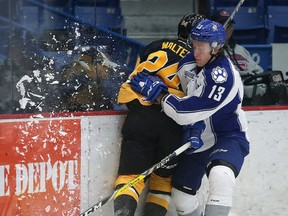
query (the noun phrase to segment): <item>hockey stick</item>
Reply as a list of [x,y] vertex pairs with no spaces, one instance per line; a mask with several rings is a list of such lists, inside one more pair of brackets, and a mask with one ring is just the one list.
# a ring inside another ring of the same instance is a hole
[[154,171],[161,167],[171,160],[179,155],[190,147],[190,143],[188,142],[180,147],[170,154],[163,159],[159,162],[154,165],[149,169],[145,171],[129,182],[124,185],[120,188],[116,190],[110,195],[109,195],[91,207],[87,209],[87,210],[80,214],[80,216],[86,216],[92,213],[96,210],[103,206],[105,204],[114,199],[115,196],[121,193],[125,190],[131,187],[136,184],[143,179],[148,176]]
[[244,2],[246,0],[240,0],[238,4],[237,4],[235,8],[226,21],[223,26],[224,26],[225,30],[226,28],[230,22],[231,22],[235,15],[238,11],[240,7]]

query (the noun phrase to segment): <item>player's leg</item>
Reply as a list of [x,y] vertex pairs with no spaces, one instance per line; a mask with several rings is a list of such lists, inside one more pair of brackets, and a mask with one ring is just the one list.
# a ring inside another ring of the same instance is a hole
[[235,180],[241,169],[242,165],[244,161],[244,157],[248,154],[249,150],[249,143],[241,139],[222,139],[217,142],[217,148],[214,147],[211,152],[209,165],[207,169],[207,174],[209,182],[209,192],[205,210],[205,216],[228,216],[231,208],[232,208],[233,195]]
[[149,179],[149,188],[144,209],[144,216],[165,216],[167,212],[167,210],[169,206],[171,191],[171,176],[167,177],[161,177],[155,173],[152,173]]
[[205,175],[205,158],[208,157],[206,153],[197,153],[190,155],[186,155],[185,153],[179,158],[179,162],[176,168],[172,178],[172,186],[173,184],[172,193],[172,200],[175,206],[178,216],[201,216],[203,211],[201,207],[197,198],[196,192],[200,188],[203,176]]
[[[149,168],[153,165],[153,161],[156,145],[155,138],[157,134],[157,130],[150,130],[155,128],[154,113],[154,109],[150,107],[144,107],[137,101],[133,101],[128,104],[129,110],[122,129],[122,137],[120,160],[117,179],[115,183],[115,189],[119,188],[124,185]],[[140,196],[145,186],[144,179],[130,188],[125,190],[114,199],[114,212],[115,216],[131,216],[135,213]],[[161,111],[159,110],[157,114]]]
[[182,187],[181,190],[179,190],[173,187],[172,192],[172,200],[176,207],[177,213],[180,216],[202,216],[203,212],[200,205],[198,200],[196,196],[196,191],[190,190],[185,190],[185,193]]
[[232,169],[226,166],[217,165],[219,166],[214,166],[211,170],[209,176],[209,194],[205,210],[205,216],[228,216],[229,213],[232,206],[232,200],[235,182],[235,177],[234,173]]
[[[144,180],[141,180],[141,181],[134,185],[128,189],[124,190],[121,194],[115,197],[114,202],[114,215],[117,216],[134,216],[137,206],[139,199],[139,197],[145,186],[145,184]],[[119,175],[115,183],[115,189],[122,188],[120,187],[124,185],[128,182],[132,180],[139,175]]]
[[[144,209],[144,216],[165,216],[167,212],[169,205],[171,197],[171,188],[172,190],[171,178],[173,171],[176,166],[177,162],[177,158],[169,162],[162,167],[157,170],[150,176],[149,181],[149,188]],[[181,146],[182,126],[177,124],[170,118],[166,116],[164,112],[159,112],[155,119],[158,123],[157,132],[158,130],[158,139],[156,152],[156,156],[154,160],[154,164],[158,162],[174,151]]]
[[[121,187],[129,182],[151,166],[152,157],[153,155],[153,151],[149,151],[149,149],[145,149],[146,145],[140,141],[132,140],[127,140],[124,138],[122,142],[121,150],[120,161],[118,172],[118,176],[115,183],[115,189],[121,188]],[[134,216],[140,196],[145,186],[144,179],[135,184],[129,188],[121,192],[114,200],[114,216]],[[145,155],[144,152],[151,152]]]

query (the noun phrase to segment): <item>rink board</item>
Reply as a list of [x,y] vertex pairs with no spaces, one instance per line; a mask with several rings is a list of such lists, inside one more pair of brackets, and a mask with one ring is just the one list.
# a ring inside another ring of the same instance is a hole
[[[95,112],[88,115],[83,113],[74,114],[70,116],[19,116],[13,120],[12,116],[0,118],[0,215],[6,214],[15,215],[63,215],[77,215],[113,192],[113,186],[116,176],[118,165],[121,141],[121,129],[125,116],[124,112],[99,113]],[[238,177],[234,196],[233,215],[239,215],[253,216],[260,215],[265,216],[282,215],[288,211],[288,202],[287,198],[288,190],[287,182],[288,160],[288,132],[288,108],[284,107],[246,108],[251,144],[251,153],[246,159],[241,173]],[[112,203],[108,203],[91,215],[100,216],[108,216],[113,215],[113,208]],[[208,187],[206,178],[204,178],[202,188],[198,195],[202,203],[206,200]],[[167,215],[176,215],[172,204]]]

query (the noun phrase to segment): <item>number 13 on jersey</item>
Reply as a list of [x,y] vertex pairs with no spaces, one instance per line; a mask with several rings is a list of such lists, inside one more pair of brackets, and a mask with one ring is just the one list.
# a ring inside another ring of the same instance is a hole
[[225,88],[221,86],[214,85],[212,88],[212,89],[208,97],[209,98],[211,98],[217,101],[220,101],[225,90]]

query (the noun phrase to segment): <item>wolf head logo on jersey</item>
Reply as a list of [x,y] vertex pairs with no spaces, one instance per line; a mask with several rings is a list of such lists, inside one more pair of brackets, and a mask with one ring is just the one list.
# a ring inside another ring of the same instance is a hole
[[222,83],[227,81],[228,74],[227,73],[225,69],[218,66],[219,67],[214,68],[212,71],[211,75],[213,80],[217,83]]

